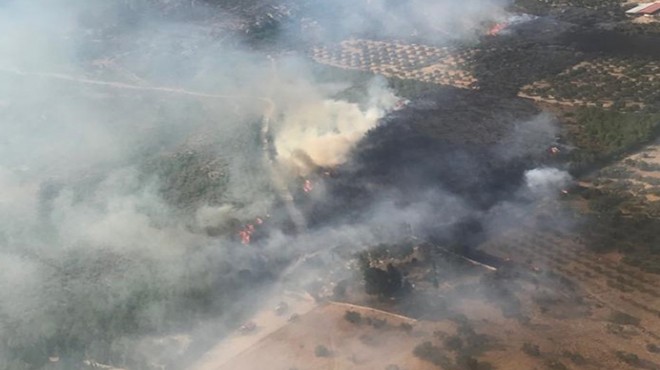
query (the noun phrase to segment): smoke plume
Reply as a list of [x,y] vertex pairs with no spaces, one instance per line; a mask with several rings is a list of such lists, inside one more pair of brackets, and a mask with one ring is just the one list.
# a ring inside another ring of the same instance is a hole
[[[0,5],[0,289],[0,369],[38,369],[54,363],[73,370],[92,360],[132,369],[158,368],[150,339],[207,326],[221,333],[262,303],[256,293],[291,275],[306,257],[341,245],[356,251],[381,242],[394,242],[410,235],[399,226],[411,223],[420,237],[452,238],[454,225],[468,219],[487,219],[491,210],[502,204],[500,193],[516,194],[526,185],[535,200],[568,179],[559,169],[526,167],[498,193],[477,185],[484,179],[497,184],[503,174],[483,162],[484,152],[508,162],[542,150],[555,133],[544,117],[530,119],[509,130],[511,145],[464,150],[459,144],[410,136],[415,107],[392,113],[398,99],[381,77],[370,80],[361,99],[342,98],[339,93],[358,82],[340,78],[324,83],[298,49],[282,55],[254,41],[265,35],[258,0],[238,4],[251,17],[220,1],[59,1],[43,2],[8,1]],[[504,10],[501,1],[404,1],[322,1],[282,2],[287,16],[279,20],[275,39],[301,41],[288,32],[309,20],[323,28],[318,42],[328,42],[350,35],[404,38],[416,35],[434,42],[473,37],[479,24]],[[412,139],[388,173],[370,161],[371,149],[399,153],[378,139],[390,130],[400,139]],[[489,207],[476,206],[475,199],[488,192]],[[306,196],[301,189],[302,175],[314,186]],[[298,281],[314,281],[314,272],[306,270]],[[524,201],[507,199],[514,209]],[[449,131],[463,132],[458,121]],[[337,174],[321,175],[318,167]],[[474,194],[455,190],[463,185]],[[327,8],[338,12],[328,17]]]

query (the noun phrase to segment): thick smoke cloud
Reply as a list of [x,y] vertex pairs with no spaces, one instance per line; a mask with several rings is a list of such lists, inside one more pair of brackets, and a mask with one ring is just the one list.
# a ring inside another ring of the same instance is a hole
[[[290,230],[300,215],[315,218],[303,205],[333,203],[336,187],[320,178],[318,167],[351,168],[357,142],[383,125],[398,99],[380,78],[372,80],[360,102],[336,98],[343,85],[320,83],[303,56],[274,56],[242,45],[243,36],[213,28],[213,22],[233,23],[238,16],[197,1],[113,1],[8,2],[0,5],[0,275],[0,361],[6,369],[40,368],[57,358],[63,368],[77,368],[84,360],[123,361],[112,365],[143,369],[153,368],[153,351],[134,354],[145,336],[184,331],[217,318],[239,318],[245,302],[259,301],[247,293],[295,270],[290,263],[303,255],[342,245],[357,249],[403,237],[399,226],[412,223],[423,237],[472,217],[490,217],[462,196],[442,187],[426,187],[412,199],[400,189],[356,182],[375,193],[350,216],[315,220],[308,230]],[[501,1],[470,1],[459,6],[449,1],[413,1],[402,4],[382,1],[307,3],[297,7],[300,19],[308,18],[336,26],[324,29],[321,42],[353,34],[379,33],[383,37],[407,37],[417,34],[431,35],[433,41],[472,36],[478,24],[501,11]],[[529,170],[525,178],[532,195],[552,189],[549,184],[566,178],[554,169]],[[267,224],[256,246],[243,246],[235,234],[258,216]],[[546,120],[521,123],[520,131],[531,130],[540,147],[553,132]],[[506,159],[526,155],[518,129],[512,131],[512,145],[496,152]],[[313,177],[315,188],[298,210],[301,176]],[[353,9],[353,16],[328,19],[324,6],[343,12]],[[312,271],[299,280],[314,280]]]
[[360,139],[370,130],[376,127],[379,121],[397,102],[396,96],[388,89],[384,80],[378,79],[373,81],[367,90],[368,100],[363,109],[360,104],[314,97],[299,101],[298,105],[287,112],[275,133],[275,145],[280,159],[287,161],[296,161],[296,157],[303,157],[298,159],[303,166],[312,164],[316,166],[327,167],[334,167],[346,162],[349,152]]

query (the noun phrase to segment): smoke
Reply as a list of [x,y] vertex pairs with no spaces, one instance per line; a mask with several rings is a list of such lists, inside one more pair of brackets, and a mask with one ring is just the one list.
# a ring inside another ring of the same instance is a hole
[[329,40],[351,36],[368,36],[374,38],[403,39],[414,39],[434,43],[442,43],[450,41],[473,39],[480,33],[484,23],[501,18],[506,14],[504,10],[509,0],[471,0],[458,3],[450,0],[414,0],[397,2],[388,0],[367,0],[355,1],[337,0],[330,2],[312,2],[310,12],[313,18],[326,27],[322,38]]
[[275,146],[280,160],[294,162],[299,166],[303,166],[302,171],[310,171],[309,166],[334,167],[344,163],[350,151],[366,132],[374,128],[387,111],[392,109],[397,100],[393,93],[387,88],[386,83],[383,79],[374,79],[367,89],[367,103],[363,109],[359,104],[345,101],[314,99],[310,101],[302,102],[292,110],[286,113],[278,129],[275,133]]
[[553,194],[569,183],[570,177],[567,172],[554,168],[537,168],[525,172],[525,180],[527,187],[535,196]]
[[[258,289],[292,272],[304,256],[342,245],[355,250],[409,236],[400,225],[412,224],[419,236],[452,236],[451,226],[467,219],[490,217],[469,198],[437,178],[453,179],[457,167],[427,175],[432,161],[455,161],[477,183],[481,159],[462,152],[448,158],[433,155],[428,162],[407,162],[401,177],[387,184],[363,175],[360,144],[392,123],[397,98],[383,79],[373,78],[358,101],[339,97],[355,81],[320,82],[303,55],[284,56],[248,47],[242,42],[253,36],[219,24],[230,24],[238,17],[199,1],[113,1],[6,2],[0,5],[0,289],[0,361],[6,369],[41,368],[59,354],[64,367],[76,368],[89,359],[134,369],[154,368],[145,358],[154,352],[135,353],[145,335],[163,335],[203,327],[217,318],[232,323],[259,306]],[[349,34],[406,37],[416,34],[433,41],[472,36],[480,23],[502,10],[502,1],[469,1],[458,5],[449,1],[413,1],[398,5],[386,1],[332,2],[299,7],[297,18],[314,18],[326,27],[322,43]],[[510,143],[492,152],[508,160],[528,156],[555,136],[551,123],[543,117],[522,123],[511,132]],[[523,177],[532,198],[551,193],[567,178],[559,170],[544,168],[527,171]],[[265,225],[256,227],[254,245],[241,245],[236,233],[248,224],[255,226],[257,216]],[[309,176],[316,184],[307,198],[301,199],[299,176]],[[316,167],[337,168],[340,180],[321,177]],[[352,13],[351,17],[328,17],[324,5]],[[299,285],[315,280],[314,270],[300,274]]]

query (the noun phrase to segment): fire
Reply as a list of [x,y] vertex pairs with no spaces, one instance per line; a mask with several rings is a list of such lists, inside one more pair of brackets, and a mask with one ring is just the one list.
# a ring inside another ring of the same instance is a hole
[[410,101],[406,99],[399,99],[395,104],[393,110],[395,110],[395,111],[403,109],[406,105],[408,105]]
[[[246,225],[240,230],[239,229],[238,235],[243,245],[247,245],[251,243],[252,235],[256,230],[256,226],[263,225],[264,223],[264,219],[260,217],[257,217],[254,222],[255,223],[250,223]],[[266,218],[270,217],[270,215],[266,215]]]
[[309,193],[313,190],[314,186],[312,182],[310,180],[306,179],[304,182],[303,186],[303,190],[305,193]]
[[255,229],[253,224],[248,224],[242,229],[238,232],[242,244],[246,245],[250,244],[251,240],[251,237]]
[[498,34],[507,27],[507,24],[505,23],[496,23],[487,33],[487,35],[491,36],[495,36]]

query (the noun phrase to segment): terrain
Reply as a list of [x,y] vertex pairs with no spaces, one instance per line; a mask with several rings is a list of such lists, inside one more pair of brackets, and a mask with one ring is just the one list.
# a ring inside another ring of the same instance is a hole
[[[389,120],[406,117],[405,131],[392,124],[368,136],[361,149],[358,145],[359,172],[337,173],[339,179],[346,175],[356,189],[349,203],[353,207],[369,194],[361,195],[354,179],[368,180],[382,188],[392,186],[407,190],[412,197],[422,189],[406,186],[421,183],[403,175],[412,163],[423,168],[420,172],[443,175],[428,182],[447,187],[479,203],[480,188],[471,188],[464,161],[459,174],[446,167],[424,167],[426,162],[455,164],[431,158],[456,155],[456,149],[424,149],[426,144],[449,148],[448,143],[459,143],[463,151],[474,142],[482,151],[489,143],[502,142],[507,122],[526,119],[541,110],[560,120],[560,130],[554,141],[539,142],[535,155],[524,160],[536,163],[564,163],[576,176],[576,181],[562,196],[530,210],[530,219],[495,235],[463,239],[470,247],[457,249],[459,255],[496,266],[497,272],[486,270],[433,277],[436,268],[402,256],[388,258],[414,284],[414,296],[428,294],[443,296],[441,306],[432,305],[433,319],[408,309],[418,299],[407,296],[387,300],[359,292],[365,286],[330,282],[336,289],[316,310],[256,344],[250,352],[237,356],[230,367],[260,368],[260,355],[268,353],[278,359],[270,365],[287,369],[319,368],[448,369],[528,368],[549,369],[659,368],[657,343],[660,338],[660,281],[655,269],[657,244],[656,145],[658,118],[656,51],[632,46],[583,47],[582,39],[601,31],[571,16],[582,11],[597,19],[619,22],[616,27],[627,32],[642,32],[658,37],[653,25],[644,31],[617,13],[623,8],[619,2],[558,3],[544,9],[522,1],[515,5],[541,18],[511,27],[500,35],[486,35],[478,44],[445,46],[395,40],[354,38],[309,49],[312,60],[330,67],[379,74],[390,78],[390,85],[411,102]],[[511,292],[499,295],[476,288],[492,275],[498,276],[493,291],[503,280]],[[485,347],[471,352],[469,333],[482,337]],[[408,318],[411,328],[401,322],[401,317],[370,312],[370,306]],[[483,174],[478,183],[489,189],[498,188],[487,179],[497,179]],[[321,212],[334,213],[336,208],[349,209],[336,204],[320,206]],[[357,304],[341,310],[335,300]],[[438,236],[438,242],[451,245],[457,241]],[[492,97],[496,94],[513,96],[509,100]],[[381,349],[389,354],[385,360],[377,355]],[[510,172],[516,167],[509,162],[503,166]],[[542,154],[554,144],[556,152]],[[320,325],[325,329],[323,334],[315,334]],[[377,259],[383,271],[387,262]],[[371,344],[375,332],[379,339]]]
[[482,2],[464,14],[451,6],[434,10],[442,22],[429,21],[414,2],[284,1],[155,1],[127,2],[114,13],[102,8],[80,15],[81,32],[72,37],[83,46],[67,57],[0,65],[0,108],[7,128],[0,165],[1,255],[8,282],[20,281],[18,296],[2,288],[0,359],[0,369],[342,369],[410,370],[415,369],[660,369],[660,29],[657,22],[628,18],[624,12],[632,5],[616,0]]

